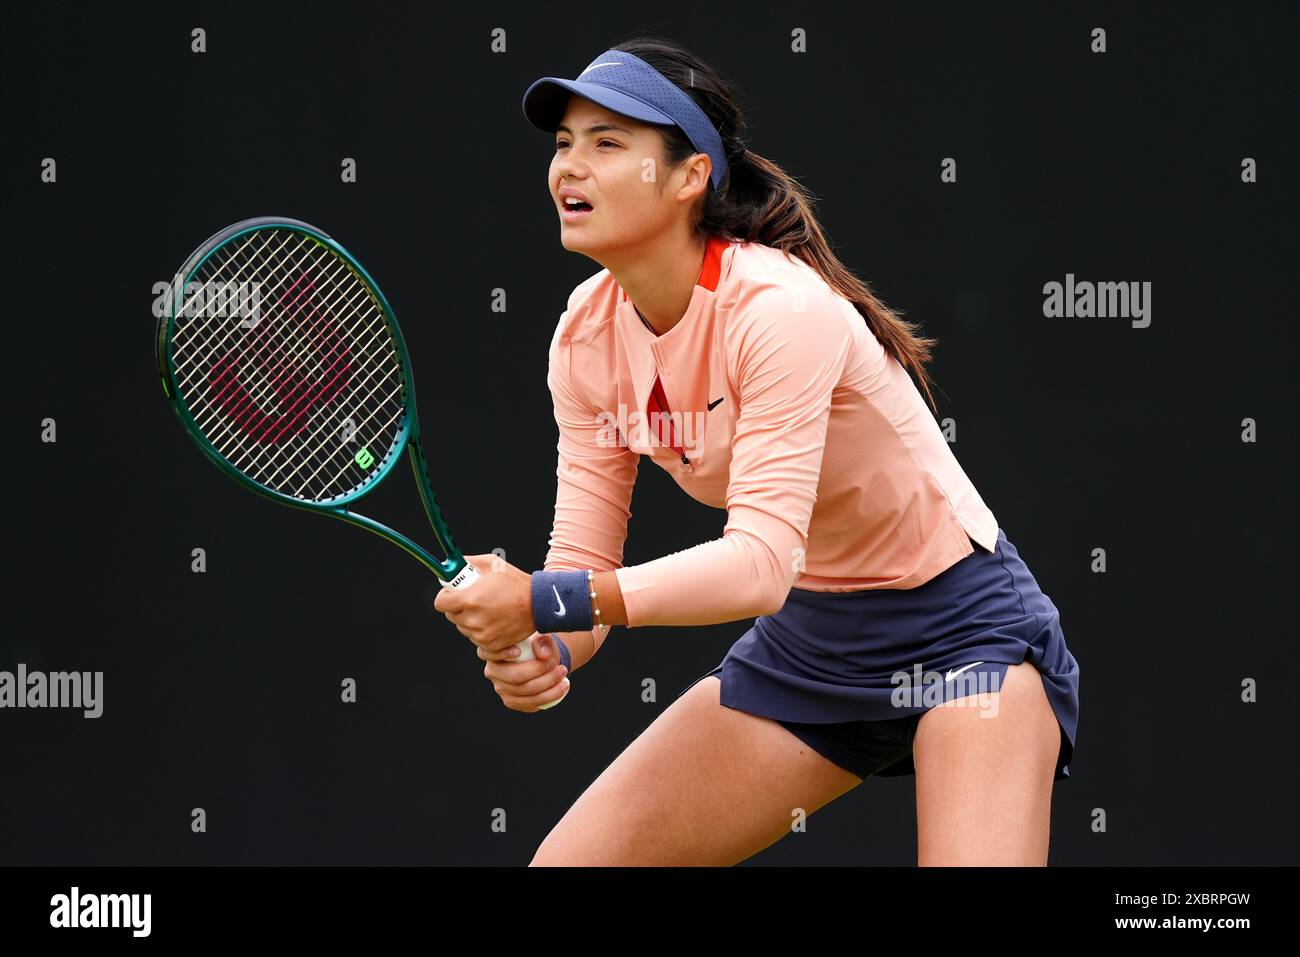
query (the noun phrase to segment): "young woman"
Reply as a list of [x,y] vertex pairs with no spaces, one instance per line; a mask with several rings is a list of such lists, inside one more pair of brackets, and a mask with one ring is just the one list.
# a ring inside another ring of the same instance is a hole
[[[548,182],[565,246],[604,267],[574,290],[551,342],[548,379],[560,436],[555,520],[544,570],[529,574],[489,555],[469,556],[485,574],[471,589],[442,591],[434,605],[477,645],[488,678],[508,708],[529,712],[554,705],[570,691],[568,673],[592,660],[612,625],[694,625],[756,619],[717,667],[691,685],[584,792],[536,851],[533,864],[732,864],[788,834],[792,824],[873,775],[916,774],[919,864],[1046,864],[1053,782],[1068,777],[1077,724],[1079,667],[1064,641],[1058,614],[959,465],[907,370],[930,392],[924,367],[934,340],[920,338],[834,257],[803,189],[776,165],[746,148],[736,99],[717,72],[672,42],[640,38],[607,50],[573,80],[544,77],[527,89],[523,108],[530,121],[556,137]],[[665,469],[693,498],[728,511],[723,536],[641,565],[622,567],[630,499],[641,455]],[[514,642],[532,636],[537,660],[515,661]]]

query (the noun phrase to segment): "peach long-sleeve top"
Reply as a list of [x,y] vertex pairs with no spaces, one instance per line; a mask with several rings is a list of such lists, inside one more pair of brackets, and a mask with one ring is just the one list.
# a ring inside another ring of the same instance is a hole
[[[956,459],[911,377],[884,350],[860,314],[801,260],[766,245],[711,240],[689,305],[681,321],[661,336],[647,326],[607,269],[576,286],[550,343],[548,378],[559,435],[555,516],[544,568],[616,570],[630,626],[720,623],[774,613],[793,587],[824,592],[917,587],[974,551],[972,540],[994,551],[999,525]],[[689,496],[727,512],[721,536],[642,564],[622,567],[632,492],[642,455],[667,471]]]

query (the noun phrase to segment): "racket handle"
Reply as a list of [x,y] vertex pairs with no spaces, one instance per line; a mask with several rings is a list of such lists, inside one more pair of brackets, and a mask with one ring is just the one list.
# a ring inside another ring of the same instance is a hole
[[[470,586],[479,579],[480,575],[473,565],[467,561],[461,572],[449,582],[439,579],[440,585],[445,588],[465,588]],[[517,644],[521,654],[513,661],[520,662],[535,659],[531,639],[527,638]],[[539,706],[539,710],[545,710],[553,707],[562,701],[563,697],[551,703]]]

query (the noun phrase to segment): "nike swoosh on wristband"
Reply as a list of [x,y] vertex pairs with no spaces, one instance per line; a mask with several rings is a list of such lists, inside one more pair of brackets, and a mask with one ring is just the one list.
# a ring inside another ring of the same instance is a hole
[[553,584],[553,592],[555,593],[559,606],[556,612],[556,614],[562,617],[565,615],[565,606],[560,596],[559,596],[557,587]]
[[963,667],[955,671],[949,671],[946,676],[945,681],[950,681],[952,678],[968,669],[980,664],[985,663],[981,661],[980,662],[976,662]]

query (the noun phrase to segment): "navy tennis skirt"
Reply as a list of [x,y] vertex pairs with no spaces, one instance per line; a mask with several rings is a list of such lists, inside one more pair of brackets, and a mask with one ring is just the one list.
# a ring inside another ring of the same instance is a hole
[[973,542],[975,551],[924,584],[911,589],[872,589],[829,593],[793,588],[779,612],[759,617],[716,667],[690,684],[719,674],[722,705],[776,720],[816,751],[859,777],[915,774],[911,746],[921,717],[933,706],[963,697],[997,691],[1008,667],[1029,660],[1041,672],[1046,693],[1062,731],[1055,780],[1067,779],[1077,730],[1079,666],[1065,643],[1058,610],[1042,590],[1000,527],[994,553]]

